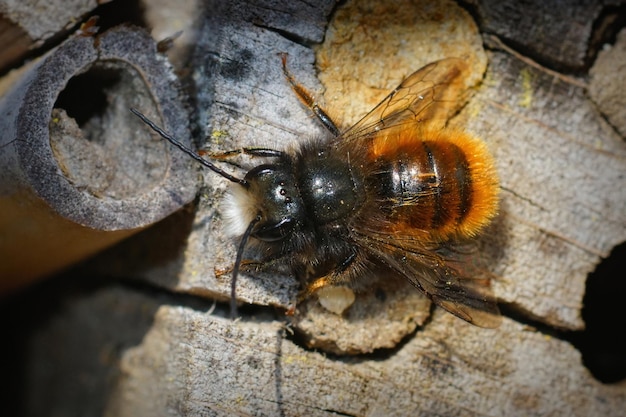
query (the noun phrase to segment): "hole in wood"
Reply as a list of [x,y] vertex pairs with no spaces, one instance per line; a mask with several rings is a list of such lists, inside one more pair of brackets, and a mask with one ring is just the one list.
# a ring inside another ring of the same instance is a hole
[[626,300],[626,242],[613,249],[611,255],[598,265],[596,269],[588,278],[583,310],[583,318],[586,324],[586,330],[572,334],[571,340],[582,353],[584,364],[594,376],[598,380],[605,383],[615,383],[626,379],[626,311],[624,307]]
[[143,2],[139,0],[115,0],[104,2],[94,9],[90,15],[100,17],[96,25],[100,28],[99,33],[102,33],[111,28],[123,24],[130,24],[142,27],[147,27],[144,16],[145,12]]

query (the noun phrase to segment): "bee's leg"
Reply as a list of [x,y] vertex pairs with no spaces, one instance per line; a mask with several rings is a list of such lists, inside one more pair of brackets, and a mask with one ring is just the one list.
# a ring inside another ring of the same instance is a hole
[[286,63],[287,56],[286,52],[281,54],[283,72],[292,89],[303,104],[305,104],[313,113],[327,130],[336,137],[340,135],[340,132],[333,120],[330,117],[319,105],[314,99],[307,89],[297,82],[291,73],[288,71]]
[[[280,267],[284,267],[286,263],[286,259],[290,258],[290,255],[282,255],[272,258],[262,260],[248,259],[242,260],[240,264],[240,271],[251,273],[260,272],[279,271]],[[234,268],[234,264],[224,268],[215,268],[214,270],[216,277],[220,277],[231,274]]]
[[[253,269],[259,270],[265,263],[255,260],[246,259],[241,261],[240,268],[241,271],[249,271]],[[224,268],[219,268],[215,267],[214,270],[215,276],[220,278],[223,276],[232,274],[234,269],[234,265]]]
[[333,273],[324,276],[317,279],[311,283],[302,291],[298,295],[297,302],[298,304],[308,298],[318,290],[326,286],[331,285],[336,281],[334,278]]
[[350,282],[356,270],[356,265],[355,261],[361,256],[357,251],[351,251],[343,261],[337,265],[333,271],[326,275],[318,278],[306,286],[306,287],[298,296],[298,303],[304,300],[323,287],[328,286],[337,285]]

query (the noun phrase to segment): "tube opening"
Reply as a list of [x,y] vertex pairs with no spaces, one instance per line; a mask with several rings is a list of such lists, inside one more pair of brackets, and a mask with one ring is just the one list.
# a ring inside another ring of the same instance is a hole
[[130,106],[140,108],[156,120],[161,121],[149,88],[137,70],[123,61],[110,60],[97,62],[84,72],[71,78],[57,99],[49,123],[50,141],[54,155],[63,173],[77,188],[81,188],[97,197],[107,197],[120,200],[140,195],[158,186],[166,175],[168,166],[167,148],[161,141],[153,139],[151,135],[129,110]]

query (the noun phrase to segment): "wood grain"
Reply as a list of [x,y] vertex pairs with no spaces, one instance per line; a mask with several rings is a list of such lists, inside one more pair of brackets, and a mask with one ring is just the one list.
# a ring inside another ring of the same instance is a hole
[[97,6],[97,2],[93,0],[77,0],[68,2],[51,0],[42,2],[34,0],[19,1],[3,0],[0,3],[0,40],[4,46],[0,54],[0,71],[22,59],[32,50],[55,38],[67,33],[68,29],[73,26],[85,15]]
[[[493,49],[484,51],[477,25],[468,13],[445,0],[424,1],[416,3],[346,2],[330,13],[333,3],[287,5],[277,0],[264,3],[210,4],[191,59],[197,144],[203,149],[224,150],[247,144],[282,148],[321,131],[283,82],[278,53],[289,53],[289,65],[297,78],[327,104],[333,114],[350,122],[407,75],[429,61],[449,55],[467,55],[473,69],[471,99],[451,122],[481,136],[495,155],[502,184],[501,213],[479,243],[498,297],[506,307],[503,325],[495,330],[478,329],[409,295],[410,287],[384,287],[386,298],[363,294],[343,317],[328,313],[312,297],[292,322],[282,316],[298,289],[292,277],[274,274],[242,277],[238,293],[243,313],[239,321],[226,320],[226,303],[210,308],[211,300],[228,301],[229,277],[215,277],[215,269],[231,265],[237,241],[223,236],[219,201],[228,184],[206,172],[197,204],[109,251],[74,273],[85,276],[132,277],[144,294],[138,298],[135,291],[103,288],[65,304],[62,319],[76,335],[83,333],[86,304],[94,310],[93,328],[121,309],[131,318],[144,311],[155,321],[138,326],[119,324],[134,337],[120,341],[105,368],[115,372],[105,390],[94,396],[98,414],[111,416],[142,415],[395,416],[485,416],[514,415],[620,416],[626,408],[626,384],[600,384],[585,367],[576,348],[561,337],[560,330],[583,329],[581,312],[587,274],[626,236],[626,144],[586,95],[587,79],[561,75],[557,70],[579,65],[590,37],[562,31],[567,53],[543,51],[551,57],[538,63],[524,54],[536,46],[537,38],[518,36],[512,52],[491,43]],[[34,339],[39,347],[54,344],[60,356],[65,342],[62,333],[45,326],[45,334]],[[62,386],[46,404],[67,407]],[[532,4],[504,2],[533,16]],[[497,24],[519,33],[513,21],[500,17]],[[51,363],[41,347],[32,363]],[[95,348],[76,357],[97,356]],[[69,354],[55,363],[77,359]],[[52,381],[60,381],[64,374],[61,370]]]

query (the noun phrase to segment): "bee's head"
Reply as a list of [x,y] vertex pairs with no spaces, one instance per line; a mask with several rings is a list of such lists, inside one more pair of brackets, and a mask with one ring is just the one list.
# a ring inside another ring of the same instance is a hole
[[224,201],[224,214],[232,234],[241,236],[233,271],[233,275],[231,283],[231,316],[236,317],[236,283],[239,270],[242,262],[244,249],[250,236],[264,242],[279,242],[289,237],[301,227],[305,217],[304,206],[297,187],[291,164],[286,161],[278,164],[262,164],[251,169],[232,191]]
[[226,222],[227,230],[233,235],[241,236],[234,266],[231,284],[231,316],[236,317],[236,281],[243,258],[243,254],[249,238],[253,237],[263,242],[279,242],[291,236],[303,224],[305,217],[304,205],[300,196],[291,164],[287,161],[274,164],[262,164],[251,169],[231,190],[224,201],[223,212]]
[[263,164],[252,169],[246,174],[245,179],[248,184],[248,191],[258,203],[257,212],[260,216],[260,220],[252,230],[251,236],[266,242],[272,242],[284,239],[300,226],[303,220],[304,210],[302,201],[295,183],[295,179],[289,165],[279,164]]
[[233,176],[217,166],[212,161],[204,159],[162,129],[135,108],[130,110],[158,134],[202,165],[228,180],[237,184],[227,199],[224,214],[233,234],[242,235],[236,256],[231,283],[231,316],[236,317],[236,282],[244,251],[248,240],[251,236],[264,242],[275,242],[285,239],[301,226],[305,218],[304,205],[297,188],[295,176],[289,158],[276,151],[272,156],[278,156],[281,160],[275,164],[264,164],[251,169],[243,179]]

